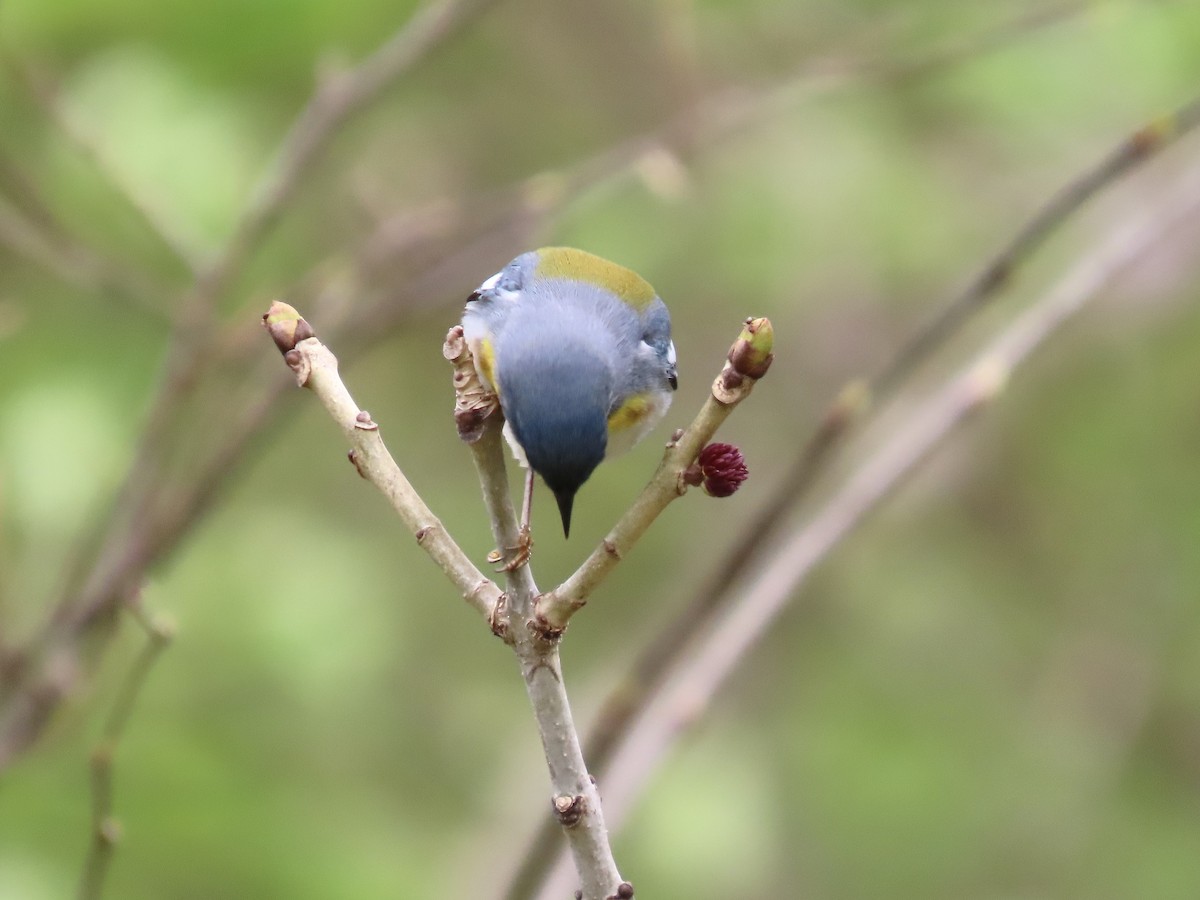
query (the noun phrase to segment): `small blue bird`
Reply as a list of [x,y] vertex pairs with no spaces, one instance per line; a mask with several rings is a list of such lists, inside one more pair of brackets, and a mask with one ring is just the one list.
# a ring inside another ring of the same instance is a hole
[[[565,534],[569,536],[575,494],[603,459],[625,451],[641,440],[666,413],[677,385],[676,360],[668,310],[649,283],[624,267],[578,249],[552,247],[524,253],[482,284],[467,300],[462,325],[481,380],[497,394],[506,420],[504,433],[520,464],[541,476],[556,498]],[[532,473],[526,483],[526,511],[532,491]]]

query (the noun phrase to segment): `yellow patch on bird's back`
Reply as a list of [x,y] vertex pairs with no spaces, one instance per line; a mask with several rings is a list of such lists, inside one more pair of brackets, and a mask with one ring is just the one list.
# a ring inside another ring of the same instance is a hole
[[549,247],[538,250],[537,274],[541,277],[576,280],[591,283],[611,291],[635,308],[643,309],[657,296],[652,286],[633,271],[593,254],[573,248]]
[[649,396],[645,394],[635,394],[628,398],[615,410],[608,417],[607,424],[610,432],[619,432],[638,424],[649,413],[651,405]]

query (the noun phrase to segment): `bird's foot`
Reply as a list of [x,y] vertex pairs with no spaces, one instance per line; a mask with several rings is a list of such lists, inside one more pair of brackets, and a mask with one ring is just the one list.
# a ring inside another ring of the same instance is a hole
[[491,551],[486,558],[492,565],[503,562],[495,571],[500,572],[511,572],[528,563],[532,555],[533,545],[530,529],[527,525],[520,529],[517,546],[512,548],[507,548],[507,552],[503,553],[498,549]]

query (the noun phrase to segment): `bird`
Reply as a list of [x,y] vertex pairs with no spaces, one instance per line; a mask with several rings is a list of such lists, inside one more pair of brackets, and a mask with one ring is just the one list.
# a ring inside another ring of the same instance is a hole
[[565,538],[569,538],[575,495],[602,461],[626,451],[645,437],[667,412],[678,384],[676,355],[668,309],[649,283],[631,270],[586,251],[567,247],[546,247],[521,254],[479,286],[467,299],[461,325],[482,383],[497,395],[505,420],[504,434],[517,460],[527,471],[522,532],[527,536],[534,474],[539,475],[556,499]]

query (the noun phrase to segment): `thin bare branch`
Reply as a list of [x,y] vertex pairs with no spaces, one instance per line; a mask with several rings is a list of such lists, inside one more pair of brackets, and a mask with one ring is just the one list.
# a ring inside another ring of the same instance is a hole
[[130,719],[136,702],[154,665],[173,638],[175,625],[164,619],[148,615],[141,605],[140,599],[135,599],[131,610],[146,632],[146,641],[141,651],[126,674],[104,725],[100,741],[93,749],[90,760],[92,803],[92,835],[82,873],[78,895],[81,900],[99,900],[116,845],[121,835],[120,824],[113,814],[113,770],[116,751]]
[[[390,80],[400,77],[489,3],[447,1],[431,4],[364,64],[320,86],[289,132],[233,236],[184,301],[166,358],[165,372],[126,480],[94,533],[103,537],[83,548],[64,591],[54,622],[38,645],[30,648],[5,690],[20,694],[15,709],[0,709],[0,766],[35,737],[75,674],[70,652],[59,666],[58,642],[75,640],[60,627],[67,618],[86,630],[155,561],[162,558],[209,504],[252,439],[280,409],[265,392],[250,408],[260,419],[245,419],[201,467],[205,495],[188,489],[191,473],[169,472],[166,463],[173,450],[185,445],[191,393],[208,382],[214,361],[230,372],[250,357],[243,344],[230,356],[213,351],[209,319],[215,300],[234,279],[245,260],[263,240],[339,127]],[[510,212],[471,237],[447,244],[446,254],[405,285],[400,300],[388,293],[379,298],[376,315],[356,317],[370,328],[346,330],[351,344],[367,345],[395,324],[415,295],[423,305],[443,297],[447,284],[458,283],[477,260],[509,252],[580,191],[635,167],[645,155],[672,151],[662,140],[675,140],[692,149],[736,129],[748,109],[768,110],[880,72],[886,68],[863,66],[803,80],[804,90],[726,91],[673,122],[663,133],[628,141],[576,168],[567,179],[551,177],[531,180],[518,198],[500,198]],[[20,737],[13,743],[4,726],[15,719]],[[762,103],[744,103],[758,93],[770,95]],[[214,460],[231,463],[226,468],[215,467]]]
[[265,238],[315,162],[319,159],[343,124],[448,40],[495,0],[430,0],[410,21],[362,63],[348,71],[331,75],[318,85],[312,97],[291,126],[223,254],[208,274],[208,281],[223,287],[245,258]]
[[181,228],[172,221],[160,202],[146,192],[141,184],[128,178],[113,161],[98,140],[62,100],[57,90],[15,55],[10,48],[0,48],[0,61],[33,102],[79,155],[86,159],[113,192],[123,200],[128,208],[135,212],[147,228],[183,265],[190,274],[197,275],[202,271],[203,263],[200,251],[190,245]]
[[[378,426],[366,411],[357,406],[339,376],[337,360],[324,344],[314,337],[306,322],[288,305],[276,302],[264,317],[264,322],[282,351],[299,384],[311,390],[341,429],[351,446],[350,459],[358,473],[383,493],[422,548],[444,572],[467,602],[488,621],[492,621],[501,593],[498,587],[473,564],[411,485],[384,445]],[[293,329],[283,342],[278,336],[289,329]],[[294,327],[297,321],[302,328],[298,335]]]
[[[743,575],[752,552],[780,522],[786,512],[807,495],[833,452],[867,409],[890,398],[922,363],[931,358],[966,322],[1000,295],[1023,266],[1089,202],[1093,197],[1200,125],[1200,98],[1195,98],[1171,114],[1154,120],[1127,136],[1095,165],[1070,181],[1033,215],[971,281],[903,345],[872,382],[853,382],[837,397],[764,508],[726,558],[721,568],[699,603],[709,603]],[[696,623],[700,618],[693,609],[687,618]]]
[[[755,576],[743,592],[706,621],[704,627],[688,646],[687,656],[675,655],[672,667],[619,742],[603,780],[611,822],[618,823],[628,811],[643,784],[668,750],[704,712],[716,692],[762,637],[814,569],[960,425],[1001,393],[1014,369],[1124,271],[1151,252],[1179,223],[1200,210],[1200,178],[1194,177],[1154,210],[1133,222],[1122,221],[1101,245],[1081,259],[1057,284],[987,346],[984,351],[921,406],[815,513],[772,551],[767,559],[757,557]],[[560,896],[565,882],[561,864],[539,897]]]
[[[151,493],[166,479],[164,459],[169,450],[176,413],[199,383],[215,355],[203,352],[212,344],[211,321],[214,304],[268,234],[310,170],[343,124],[464,25],[489,0],[436,0],[421,11],[360,65],[319,85],[285,137],[233,233],[213,263],[202,271],[180,305],[157,395],[148,414],[143,435],[125,479],[112,504],[110,515],[98,530],[113,537],[90,568],[103,571],[111,570],[112,560],[123,556],[122,545],[138,544],[139,510],[144,508]],[[65,605],[79,588],[75,583],[68,586]],[[111,593],[100,604],[113,602]]]
[[493,631],[513,645],[519,641],[513,629],[521,628],[529,617],[538,591],[529,562],[529,555],[532,545],[521,532],[509,487],[498,399],[483,386],[475,367],[473,357],[464,337],[462,325],[450,329],[443,347],[443,355],[454,366],[454,384],[456,399],[455,418],[460,436],[470,449],[480,482],[492,532],[497,548],[492,558],[502,563],[507,585],[504,606],[492,620]]
[[[596,900],[619,895],[622,883],[611,852],[599,796],[584,764],[562,677],[557,642],[545,640],[513,617],[514,609],[530,610],[536,590],[527,564],[507,569],[510,595],[502,595],[498,587],[476,569],[404,477],[384,445],[377,425],[354,403],[337,372],[337,361],[294,309],[276,302],[263,320],[300,384],[315,393],[352,445],[351,459],[359,473],[386,496],[421,546],[442,569],[463,596],[516,651],[544,747],[553,790],[552,809],[568,837],[585,897]],[[497,541],[514,541],[516,534],[515,512],[507,495],[507,479],[498,426],[494,418],[472,442]],[[473,365],[459,328],[449,334],[445,353],[467,377]],[[456,377],[456,389],[461,397],[469,387]],[[520,602],[508,607],[506,598],[515,595]]]
[[[206,366],[214,362],[218,354],[201,352],[211,344],[205,323],[213,304],[252,252],[260,244],[340,126],[466,23],[474,12],[482,10],[490,0],[449,0],[428,5],[362,64],[319,86],[288,132],[225,249],[199,277],[179,310],[158,394],[149,411],[142,436],[125,479],[95,533],[106,535],[106,544],[94,552],[88,549],[68,568],[77,574],[68,581],[62,602],[65,607],[80,592],[86,597],[80,606],[94,611],[113,601],[111,585],[124,581],[129,561],[148,554],[127,552],[153,542],[153,527],[145,513],[157,486],[165,480],[164,460],[169,451],[175,415],[202,380]],[[80,580],[87,569],[91,571],[90,586]],[[246,344],[241,359],[249,358],[254,351]]]
[[[220,355],[212,351],[211,316],[216,301],[262,241],[338,129],[356,112],[407,72],[485,6],[489,0],[440,0],[426,6],[365,62],[320,86],[281,144],[272,165],[222,253],[202,272],[178,309],[158,393],[149,410],[142,436],[124,481],[95,531],[103,537],[98,546],[93,542],[68,570],[77,574],[68,580],[52,624],[38,643],[43,650],[63,637],[61,622],[70,619],[80,628],[104,613],[155,558],[151,548],[160,545],[153,518],[146,515],[161,487],[169,482],[166,460],[187,422],[187,401]],[[32,693],[56,703],[56,693],[33,689]],[[40,730],[40,725],[22,731],[28,736]],[[36,703],[40,718],[48,703]]]
[[165,303],[168,291],[144,275],[123,269],[112,260],[103,258],[95,251],[58,230],[49,231],[45,225],[0,202],[0,247],[4,247],[63,282],[88,294],[102,297],[114,305],[163,324],[167,322]]
[[[586,754],[595,772],[605,772],[611,754],[664,676],[736,583],[744,580],[758,557],[756,552],[815,483],[836,450],[873,402],[892,396],[926,358],[936,352],[958,330],[1011,283],[1015,273],[1095,195],[1155,155],[1168,144],[1194,130],[1200,117],[1200,98],[1187,104],[1175,114],[1142,127],[1124,140],[1092,168],[1080,175],[1055,194],[982,269],[978,276],[902,348],[873,383],[865,380],[849,383],[829,407],[819,425],[769,499],[690,604],[666,625],[634,663],[627,677],[607,697],[586,741]],[[554,832],[543,827],[531,844],[527,862],[514,880],[510,898],[530,895],[539,875],[551,862],[556,842]]]
[[563,680],[558,639],[548,639],[533,624],[534,603],[538,590],[528,563],[528,535],[521,534],[510,495],[498,398],[482,386],[461,326],[456,326],[448,333],[443,352],[454,367],[455,417],[459,433],[472,451],[498,549],[493,558],[503,560],[508,589],[490,620],[491,627],[516,653],[541,739],[551,782],[551,817],[547,818],[566,838],[582,888],[581,896],[605,900],[631,888],[623,882],[613,857],[600,798],[585,763]]
[[710,394],[692,424],[669,442],[657,471],[626,513],[578,569],[560,587],[537,598],[536,617],[539,626],[551,631],[561,632],[575,613],[581,609],[595,589],[630,551],[653,522],[670,503],[686,492],[685,470],[692,465],[720,426],[766,372],[772,360],[773,332],[768,319],[747,319],[741,333],[731,348],[723,369],[714,380]]

